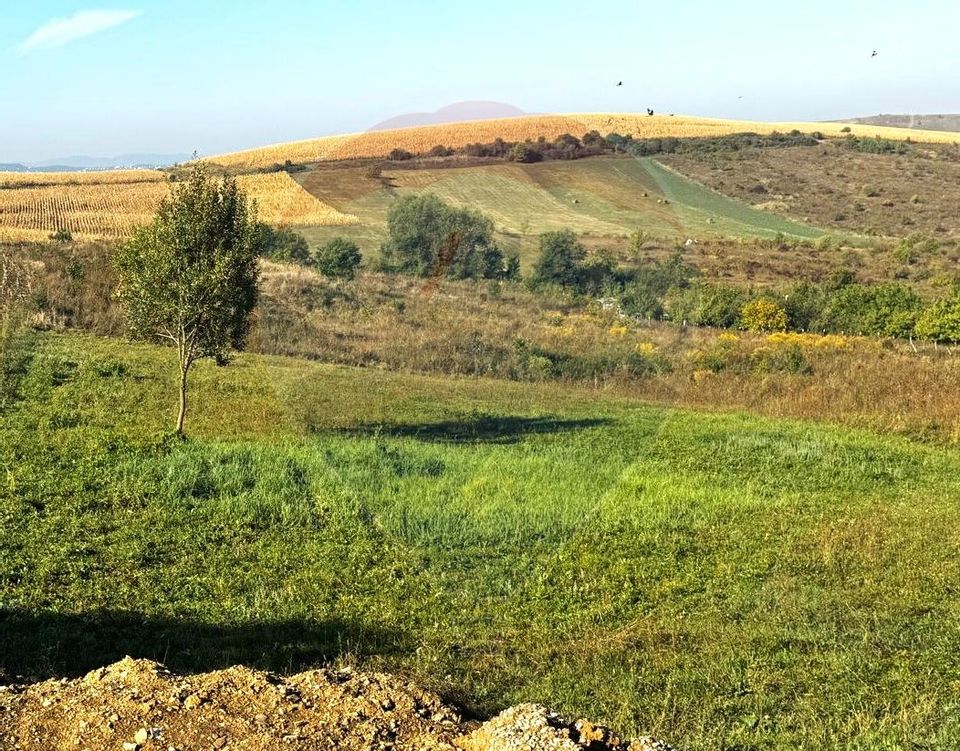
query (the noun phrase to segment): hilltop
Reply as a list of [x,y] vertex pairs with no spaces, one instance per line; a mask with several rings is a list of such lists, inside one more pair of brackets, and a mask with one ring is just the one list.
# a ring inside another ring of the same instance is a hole
[[[796,130],[807,132],[818,131],[828,136],[843,136],[848,126],[840,123],[740,121],[664,114],[649,116],[638,113],[591,113],[587,114],[540,115],[473,121],[331,136],[279,144],[208,157],[208,162],[231,168],[258,168],[289,160],[296,163],[353,158],[384,157],[394,148],[423,153],[437,145],[457,147],[473,142],[491,141],[498,137],[508,141],[544,138],[552,139],[567,133],[579,136],[594,129],[605,135],[614,132],[645,138],[717,136],[748,132],[763,134]],[[872,126],[857,128],[857,135],[934,143],[951,143],[960,138],[958,134],[948,135],[942,132]]]
[[960,131],[960,114],[877,114],[879,115],[851,118],[843,122],[875,126],[916,129],[921,129],[929,131],[944,131],[955,132]]

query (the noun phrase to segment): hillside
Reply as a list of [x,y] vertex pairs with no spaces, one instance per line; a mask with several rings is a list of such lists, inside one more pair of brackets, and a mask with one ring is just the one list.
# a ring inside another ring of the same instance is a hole
[[461,167],[436,163],[388,164],[372,176],[368,166],[352,166],[347,162],[294,175],[317,200],[358,221],[348,226],[307,228],[302,232],[316,244],[340,234],[356,240],[367,253],[375,254],[386,235],[386,219],[389,208],[400,195],[429,192],[454,205],[479,209],[494,221],[501,246],[524,257],[533,252],[541,232],[571,228],[593,245],[623,245],[628,235],[641,228],[652,237],[676,241],[729,237],[774,237],[778,232],[791,237],[813,239],[823,235],[824,231],[723,197],[649,159],[624,156],[606,156],[586,159],[525,164],[498,162]]
[[937,131],[960,132],[960,114],[882,114],[848,119],[843,122],[865,125],[899,128],[920,129],[930,131]]
[[[841,124],[765,123],[668,116],[608,115],[531,116],[369,132],[286,144],[210,158],[217,168],[240,174],[241,184],[258,203],[264,221],[300,230],[315,244],[341,233],[357,240],[367,255],[375,255],[385,234],[385,216],[393,200],[406,193],[431,192],[454,204],[478,209],[493,218],[502,247],[528,257],[542,231],[570,227],[593,245],[618,245],[640,227],[651,237],[672,241],[784,236],[810,240],[824,236],[830,224],[815,211],[799,212],[773,201],[751,208],[752,197],[705,179],[712,190],[664,166],[664,160],[618,156],[524,164],[496,160],[430,159],[375,164],[395,148],[422,154],[439,145],[462,147],[470,143],[582,134],[592,129],[650,138],[720,136],[747,131],[768,133],[802,129],[841,136]],[[0,173],[0,242],[43,241],[59,230],[69,231],[75,240],[119,239],[149,219],[170,187],[169,173],[153,170],[123,170],[102,172]],[[860,126],[854,135],[882,134],[885,138],[951,142],[956,134]],[[854,221],[832,231],[859,234],[863,226]],[[276,164],[289,161],[297,167],[287,172],[276,172]],[[688,173],[705,180],[695,168]]]
[[[764,134],[797,130],[808,132],[818,131],[829,136],[846,135],[846,125],[839,123],[767,122],[726,120],[684,116],[598,113],[594,114],[542,115],[475,121],[333,136],[274,145],[210,157],[208,161],[229,168],[262,168],[288,160],[297,163],[353,158],[384,157],[394,148],[423,153],[438,144],[455,147],[474,142],[489,142],[499,137],[509,141],[535,140],[541,136],[551,140],[567,132],[577,136],[594,129],[604,135],[613,132],[644,138],[716,136],[747,132]],[[935,143],[951,143],[960,139],[960,135],[940,132],[864,125],[856,129],[856,135]]]

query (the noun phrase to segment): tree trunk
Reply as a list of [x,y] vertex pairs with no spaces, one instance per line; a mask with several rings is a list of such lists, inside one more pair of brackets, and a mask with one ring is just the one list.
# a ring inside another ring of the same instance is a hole
[[181,372],[179,394],[179,409],[176,428],[176,433],[179,437],[183,437],[184,433],[184,423],[187,407],[187,384],[188,372],[190,365],[189,361],[181,363]]

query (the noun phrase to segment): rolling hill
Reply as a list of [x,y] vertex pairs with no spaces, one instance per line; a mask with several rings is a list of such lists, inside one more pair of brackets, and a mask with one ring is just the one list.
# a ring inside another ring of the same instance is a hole
[[372,176],[361,165],[319,169],[297,175],[305,190],[340,213],[356,217],[357,223],[343,226],[305,228],[304,233],[317,244],[337,235],[348,236],[360,244],[365,253],[375,252],[386,235],[386,215],[392,203],[403,194],[431,193],[454,205],[477,208],[493,219],[501,245],[526,257],[535,247],[540,233],[569,227],[598,244],[625,238],[640,227],[652,237],[674,240],[727,237],[770,237],[780,234],[811,239],[824,235],[822,230],[754,208],[710,190],[649,158],[605,156],[571,161],[550,161],[533,164],[501,163],[463,167],[408,168],[401,164]]
[[[508,141],[535,140],[541,136],[552,139],[566,133],[578,136],[595,129],[604,135],[613,132],[644,138],[716,136],[747,132],[765,134],[795,130],[806,132],[820,132],[828,136],[842,136],[850,126],[842,123],[766,122],[713,119],[687,116],[595,113],[596,114],[540,115],[473,121],[333,136],[274,145],[210,157],[206,161],[225,167],[237,169],[257,169],[288,161],[299,163],[354,158],[383,157],[396,147],[414,152],[425,152],[437,144],[455,147],[474,142],[489,142],[499,137]],[[934,143],[952,143],[960,139],[960,134],[938,131],[863,125],[855,129],[856,135]]]
[[[798,130],[840,136],[848,126],[838,123],[764,123],[661,115],[593,114],[512,117],[342,135],[272,146],[209,158],[214,167],[239,175],[250,195],[258,201],[264,221],[295,228],[317,243],[341,233],[357,240],[366,255],[375,254],[384,236],[386,212],[399,195],[431,191],[450,203],[479,209],[493,218],[502,246],[527,256],[540,232],[569,227],[596,244],[609,244],[641,228],[652,237],[672,240],[788,236],[811,239],[825,235],[825,230],[749,206],[748,202],[729,198],[651,159],[616,156],[526,164],[502,162],[417,159],[410,163],[388,162],[375,170],[361,160],[382,159],[395,148],[423,154],[438,144],[458,148],[469,143],[558,137],[566,132],[579,136],[590,130],[649,138],[716,136],[747,132],[768,133]],[[91,240],[123,237],[134,226],[147,220],[169,188],[168,174],[153,170],[48,173],[0,172],[0,241],[41,241],[57,230],[69,230],[76,239]],[[960,134],[862,125],[851,127],[856,135],[951,144]],[[276,164],[289,162],[300,166],[300,171],[275,172]]]
[[851,118],[844,122],[864,125],[927,130],[928,131],[944,131],[955,132],[960,131],[960,114],[879,114],[879,115]]

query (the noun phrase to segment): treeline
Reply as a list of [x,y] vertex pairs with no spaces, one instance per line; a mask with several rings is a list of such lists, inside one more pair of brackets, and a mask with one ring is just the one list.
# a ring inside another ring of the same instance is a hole
[[960,285],[955,286],[951,295],[931,303],[925,302],[913,289],[900,283],[860,284],[851,271],[837,272],[826,283],[800,282],[779,290],[756,291],[735,286],[711,283],[699,279],[695,268],[684,263],[678,250],[669,260],[620,266],[602,252],[590,254],[571,231],[542,234],[539,255],[530,282],[533,287],[558,286],[581,295],[602,295],[615,302],[623,314],[638,319],[668,321],[688,325],[767,332],[784,331],[926,339],[938,342],[960,342]]
[[[701,280],[695,268],[683,262],[679,251],[665,261],[621,264],[613,254],[602,250],[590,252],[572,230],[546,232],[540,236],[538,257],[524,281],[534,291],[549,288],[577,296],[606,298],[625,315],[642,320],[672,321],[678,324],[758,331],[785,331],[927,339],[938,342],[960,342],[960,285],[949,296],[931,303],[923,300],[914,289],[902,283],[861,284],[850,271],[838,273],[824,283],[798,282],[782,289],[758,291]],[[521,271],[518,256],[505,254],[496,242],[493,221],[476,210],[450,206],[432,194],[403,196],[392,205],[387,218],[388,237],[381,247],[376,270],[436,278],[491,280],[519,280]],[[336,238],[312,253],[303,237],[291,231],[264,228],[263,253],[270,258],[312,266],[328,276],[352,278],[361,264],[360,250],[351,240]],[[913,235],[903,240],[894,252],[898,257],[929,252],[933,240]]]
[[738,151],[751,148],[779,148],[816,145],[824,136],[818,132],[807,135],[795,130],[785,134],[775,133],[765,135],[746,133],[714,137],[666,138],[635,138],[629,134],[610,133],[606,137],[593,129],[579,138],[568,133],[550,141],[542,136],[535,140],[509,141],[499,138],[487,143],[473,143],[454,148],[439,144],[421,155],[402,149],[393,149],[387,157],[392,161],[407,161],[419,156],[440,158],[456,156],[480,158],[498,158],[523,163],[532,163],[547,160],[568,160],[613,153],[625,153],[640,156],[664,153],[701,153],[727,151]]

